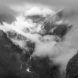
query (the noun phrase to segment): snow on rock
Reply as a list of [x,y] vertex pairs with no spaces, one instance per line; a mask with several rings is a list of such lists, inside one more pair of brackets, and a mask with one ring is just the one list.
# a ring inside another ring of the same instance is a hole
[[[9,37],[10,39],[14,44],[19,46],[21,48],[28,50],[27,45],[26,47],[26,42],[29,41],[33,42],[34,44],[35,42],[35,47],[34,51],[32,55],[34,58],[34,56],[43,57],[48,56],[52,62],[53,60],[55,64],[59,64],[61,66],[61,70],[63,70],[64,68],[64,71],[67,64],[70,59],[71,58],[78,52],[72,49],[74,48],[70,48],[65,45],[61,44],[63,45],[59,44],[61,42],[56,42],[56,40],[55,40],[57,37],[53,35],[48,35],[42,36],[38,33],[41,31],[41,28],[43,24],[41,23],[36,23],[32,22],[32,19],[27,19],[27,16],[39,15],[43,17],[47,18],[47,16],[51,16],[51,17],[57,13],[53,10],[47,7],[48,8],[44,7],[41,7],[40,5],[40,7],[36,5],[37,6],[27,6],[28,9],[27,10],[25,6],[25,9],[20,13],[22,14],[20,14],[16,17],[16,21],[15,21],[10,24],[9,24],[5,22],[3,22],[3,25],[0,25],[0,29],[4,31],[7,35],[8,39]],[[17,35],[22,35],[24,37],[24,41],[23,39],[21,40],[20,40],[16,38],[17,36],[14,38],[15,37],[10,37],[10,34],[9,36],[8,32],[12,32],[12,31],[17,33]],[[63,23],[61,19],[60,21],[56,22],[58,24],[56,25]]]

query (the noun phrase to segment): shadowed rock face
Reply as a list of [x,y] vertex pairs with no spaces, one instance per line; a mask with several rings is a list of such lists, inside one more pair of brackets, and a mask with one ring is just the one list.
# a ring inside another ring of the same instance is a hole
[[69,26],[65,24],[60,24],[62,25],[58,25],[56,29],[53,31],[53,35],[56,35],[62,38],[63,37],[64,37],[69,30],[72,26],[73,25]]
[[36,58],[32,58],[30,62],[31,68],[31,69],[34,73],[35,71],[36,73],[39,77],[40,78],[61,78],[61,76],[59,70],[59,66],[57,65],[52,64],[50,67],[49,62],[50,62],[48,58],[48,57],[43,58],[35,57]]
[[[11,42],[7,37],[5,33],[2,32],[4,31],[0,31],[0,78],[2,77],[3,78],[23,78],[19,76],[21,75],[20,72],[22,63],[25,63],[21,61],[23,61],[21,55],[22,57],[22,51],[24,51],[17,46],[13,45],[13,43],[11,43]],[[28,57],[25,57],[26,60]]]
[[35,23],[39,23],[43,21],[44,21],[45,17],[44,17],[40,15],[35,15],[31,16],[27,16],[27,19],[33,19],[31,20]]
[[78,78],[78,52],[69,62],[67,66],[66,72],[67,70],[66,77],[67,78]]
[[0,66],[1,70],[0,71],[2,70],[4,72],[0,72],[0,76],[2,76],[2,78],[10,78],[8,77],[7,76],[11,75],[9,76],[13,75],[11,76],[16,76],[17,77],[16,73],[17,75],[17,73],[20,69],[21,61],[20,63],[19,55],[22,51],[20,48],[12,44],[10,40],[6,37],[6,34],[1,31],[0,32]]
[[[60,78],[59,67],[60,66],[54,66],[56,65],[51,66],[49,65],[49,61],[48,57],[43,58],[35,57],[31,59],[29,58],[31,54],[23,54],[23,50],[21,49],[17,46],[13,45],[13,43],[7,38],[6,34],[2,31],[0,31],[0,78],[27,78],[25,77],[30,78],[44,78],[42,77],[49,78]],[[27,45],[31,46],[30,43]]]
[[44,33],[40,34],[43,36],[48,35],[53,35],[58,37],[62,39],[69,31],[70,29],[71,31],[72,25],[63,24],[59,24],[57,25],[53,23],[48,22],[44,22],[44,28],[43,26]]

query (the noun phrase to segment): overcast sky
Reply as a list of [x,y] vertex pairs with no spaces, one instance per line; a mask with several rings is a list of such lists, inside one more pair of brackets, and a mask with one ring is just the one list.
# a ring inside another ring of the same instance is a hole
[[78,10],[77,6],[78,8],[78,0],[0,0],[0,6],[11,4],[16,4],[29,3],[35,3],[44,4],[52,6],[55,6],[57,8],[64,8],[62,7],[66,8],[69,8],[76,9],[76,12]]
[[[0,13],[5,12],[3,13],[7,12],[11,12],[9,13],[14,14],[14,12],[13,11],[9,11],[11,10],[5,6],[11,4],[16,4],[29,3],[35,3],[44,4],[52,6],[55,6],[57,8],[63,8],[63,7],[67,8],[71,8],[76,11],[78,12],[78,7],[77,9],[78,5],[78,0],[0,0]],[[77,16],[78,16],[78,15],[77,14]],[[77,20],[76,19],[76,21],[77,21]]]
[[20,3],[27,2],[31,2],[35,3],[33,2],[43,3],[51,5],[57,5],[62,6],[60,5],[64,6],[68,6],[72,7],[74,5],[75,7],[78,3],[78,0],[0,0],[0,3],[5,3],[3,4],[10,3]]

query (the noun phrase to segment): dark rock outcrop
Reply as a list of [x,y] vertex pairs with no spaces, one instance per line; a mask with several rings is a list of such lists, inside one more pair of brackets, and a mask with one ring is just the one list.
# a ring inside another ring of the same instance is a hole
[[[31,54],[23,54],[23,50],[19,48],[20,47],[14,45],[7,37],[5,33],[2,31],[0,31],[0,78],[60,78],[59,67],[60,66],[54,65],[53,66],[51,65],[50,67],[49,63],[49,59],[47,57],[43,58],[36,57],[30,58],[32,59],[29,58]],[[32,47],[33,45],[28,44],[29,47]]]
[[66,78],[78,78],[78,53],[73,57],[72,58],[69,62],[67,66],[66,73]]

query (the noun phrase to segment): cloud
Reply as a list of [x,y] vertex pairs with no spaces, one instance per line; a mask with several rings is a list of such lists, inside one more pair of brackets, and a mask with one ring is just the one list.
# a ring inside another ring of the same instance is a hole
[[[30,27],[28,28],[32,29],[31,26],[35,26],[37,24],[32,23],[30,20],[26,20],[26,15],[23,15],[27,13],[26,11],[27,10],[28,12],[28,10],[33,14],[34,14],[34,11],[30,11],[31,9],[28,5],[28,7],[26,5],[28,4],[22,5],[24,4],[20,4],[16,3],[19,1],[14,1],[11,0],[11,3],[9,6],[11,7],[9,8],[4,7],[6,6],[1,6],[1,10],[2,14],[4,11],[7,15],[9,10],[11,13],[11,9],[10,8],[11,8],[16,11],[20,11],[22,13],[17,16],[15,21],[10,24],[9,24],[5,22],[4,21],[3,25],[0,26],[0,29],[4,31],[6,34],[8,30],[9,31],[13,30],[17,32],[17,33],[22,35],[26,37],[33,42],[35,42],[36,46],[34,52],[32,56],[44,57],[48,56],[52,63],[53,61],[55,64],[59,64],[61,66],[60,70],[64,70],[65,71],[66,66],[68,62],[77,52],[75,49],[70,47],[71,43],[70,41],[72,37],[72,34],[70,32],[68,36],[70,38],[68,39],[67,40],[67,44],[65,40],[65,42],[58,42],[58,43],[54,40],[54,36],[47,36],[43,37],[38,34],[39,33],[33,34],[31,32],[29,33],[23,32],[23,29],[27,28],[25,27]],[[11,39],[11,40],[14,44],[19,45],[22,49],[22,47],[26,49],[27,46],[24,46],[25,43],[26,45],[26,41],[24,42],[17,40]],[[46,13],[48,12],[41,12],[43,11],[43,7],[41,8],[39,8],[37,4],[36,5],[36,11],[39,11],[39,14],[42,14],[42,16]],[[53,10],[52,9],[48,9],[51,11],[50,15],[53,14]],[[41,42],[40,38],[41,36],[43,40]],[[28,8],[29,7],[29,8],[30,9],[26,9],[26,7]],[[12,2],[14,2],[14,4],[12,4]],[[7,2],[8,4],[9,0]],[[21,1],[18,2],[21,3]],[[50,40],[50,41],[48,40],[49,38]],[[5,1],[4,4],[6,3]],[[55,10],[54,13],[55,15]],[[39,6],[41,7],[41,5]],[[22,10],[23,8],[23,12]],[[24,13],[25,11],[26,13]],[[71,34],[71,36],[69,35]],[[45,8],[46,10],[46,7]],[[4,8],[6,9],[3,9]],[[40,27],[40,24],[39,25]]]

